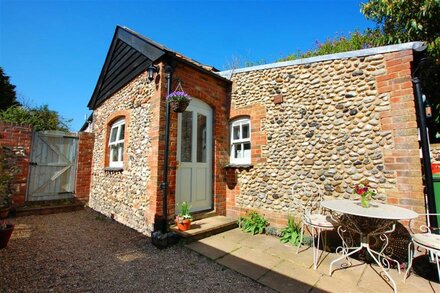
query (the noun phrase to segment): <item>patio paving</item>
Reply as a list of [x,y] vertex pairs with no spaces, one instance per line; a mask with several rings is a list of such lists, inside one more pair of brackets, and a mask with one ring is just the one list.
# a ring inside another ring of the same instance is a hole
[[[329,266],[330,262],[339,256],[335,254],[324,252],[320,260],[320,264],[317,270],[313,270],[312,250],[308,248],[296,255],[296,247],[280,243],[279,239],[272,236],[246,234],[237,228],[223,233],[188,244],[185,246],[224,266],[236,271],[266,286],[281,292],[393,292],[392,287],[386,283],[381,276],[379,267],[351,259],[352,267],[348,268],[341,268],[347,263],[343,260],[333,267],[334,271],[332,276],[328,275]],[[397,285],[398,292],[440,292],[440,284],[435,282],[424,279],[412,273],[404,284],[403,279],[404,272],[398,274],[397,270],[389,270]]]

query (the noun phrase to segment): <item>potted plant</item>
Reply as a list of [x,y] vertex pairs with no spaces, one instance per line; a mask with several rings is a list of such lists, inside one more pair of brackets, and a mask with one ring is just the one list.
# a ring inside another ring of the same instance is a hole
[[377,195],[377,191],[369,186],[369,182],[368,180],[364,180],[354,186],[354,188],[353,193],[361,196],[361,200],[360,203],[362,207],[367,208],[370,206],[370,202],[373,196]]
[[191,206],[185,201],[178,205],[180,211],[179,215],[176,216],[176,223],[180,231],[185,231],[190,229],[190,226],[193,218],[192,217],[190,213],[190,210]]
[[0,249],[2,249],[6,247],[8,243],[14,229],[14,225],[12,224],[8,224],[4,221],[0,221]]
[[9,212],[11,205],[11,199],[12,185],[11,187],[13,176],[12,171],[9,167],[8,161],[5,152],[5,148],[1,146],[0,151],[0,219],[4,219],[8,217]]
[[171,109],[176,113],[180,113],[184,112],[192,98],[186,93],[182,90],[180,91],[175,91],[169,94],[166,98],[166,99],[170,104]]

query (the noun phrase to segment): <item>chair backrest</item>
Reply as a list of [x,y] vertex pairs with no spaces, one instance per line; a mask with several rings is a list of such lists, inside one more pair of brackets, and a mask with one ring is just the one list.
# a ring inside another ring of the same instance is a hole
[[310,214],[314,212],[321,213],[321,202],[323,198],[323,195],[320,188],[316,183],[312,182],[301,181],[296,183],[292,187],[292,199],[300,213],[305,215],[306,214]]

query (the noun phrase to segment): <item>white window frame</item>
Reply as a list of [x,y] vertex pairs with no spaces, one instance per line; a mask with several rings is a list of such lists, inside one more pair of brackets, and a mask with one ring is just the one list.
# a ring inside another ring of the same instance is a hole
[[[232,121],[230,127],[230,163],[233,164],[242,165],[247,164],[251,164],[251,124],[249,118],[243,118]],[[249,152],[242,151],[241,157],[235,157],[235,152],[236,146],[241,145],[242,150],[244,150],[244,145],[249,143],[250,147]],[[247,138],[242,138],[243,132],[243,125],[246,125],[247,123],[248,127],[249,137]],[[236,127],[239,126],[239,138],[234,140],[234,127]]]
[[[124,148],[125,132],[124,134],[124,138],[120,139],[121,134],[122,126],[124,126],[124,132],[125,130],[125,117],[114,122],[111,126],[109,136],[109,144],[108,142],[109,150],[109,167],[122,168],[123,166],[124,154]],[[116,137],[115,141],[111,142],[113,129],[116,129]],[[113,153],[116,149],[118,152],[117,156],[117,160],[113,160]],[[118,146],[120,147],[112,148],[112,146]],[[120,145],[120,144],[122,144],[122,149]]]

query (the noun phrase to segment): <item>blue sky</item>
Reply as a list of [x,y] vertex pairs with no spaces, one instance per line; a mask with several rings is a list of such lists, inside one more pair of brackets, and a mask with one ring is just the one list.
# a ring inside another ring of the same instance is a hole
[[98,1],[14,1],[0,0],[0,65],[11,78],[11,82],[16,85],[19,96],[35,105],[47,104],[66,118],[74,119],[70,129],[77,131],[83,123],[85,114],[90,113],[86,106],[95,86],[117,24],[128,27],[170,48],[201,62],[224,70],[234,56],[244,60],[273,62],[295,51],[311,49],[317,40],[322,41],[337,34],[346,34],[353,30],[374,26],[372,22],[367,22],[360,12],[359,1],[225,1]]

